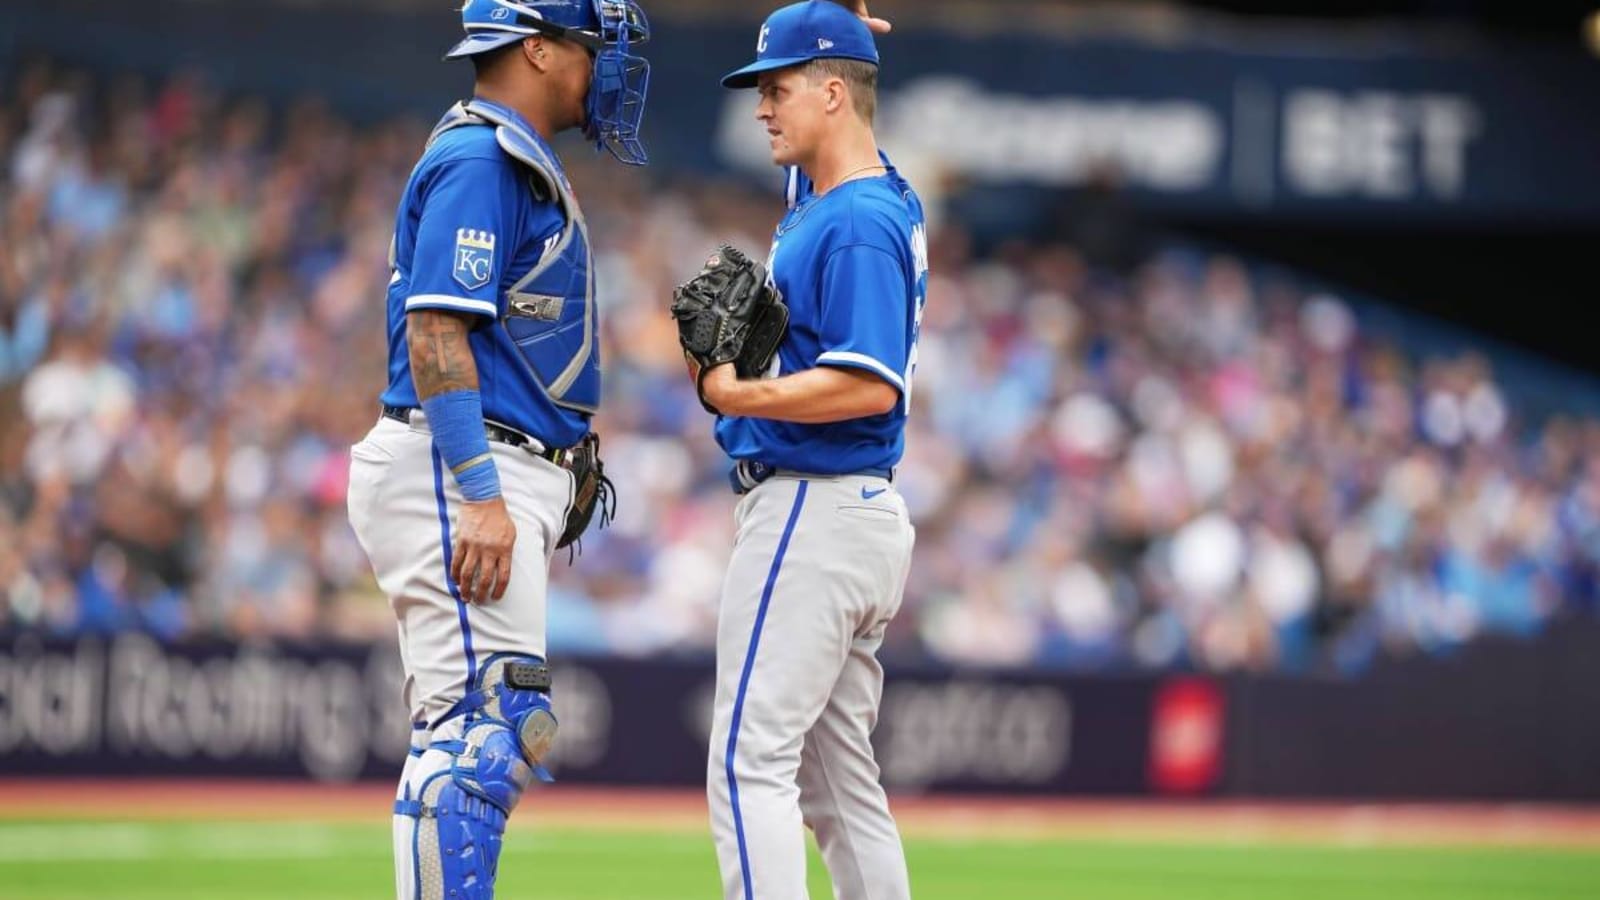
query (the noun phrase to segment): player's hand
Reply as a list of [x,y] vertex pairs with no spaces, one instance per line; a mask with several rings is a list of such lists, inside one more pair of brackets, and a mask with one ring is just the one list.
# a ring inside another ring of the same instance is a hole
[[[706,372],[704,382],[701,381],[702,367],[691,354],[685,353],[685,361],[690,383],[694,385],[698,396],[710,412],[721,413],[724,407],[713,399],[711,383],[737,382],[737,371],[733,363],[723,363],[715,366]],[[727,391],[723,386],[721,393],[725,401]]]
[[474,605],[503,599],[510,577],[512,553],[516,537],[516,529],[502,496],[488,500],[462,503],[452,557],[451,576],[458,587],[462,600]]
[[885,34],[891,32],[892,24],[887,20],[871,16],[868,10],[866,0],[833,0],[856,14],[867,24],[870,31],[876,34]]
[[706,403],[728,416],[734,394],[738,388],[738,378],[735,366],[731,363],[724,363],[710,369],[699,383]]

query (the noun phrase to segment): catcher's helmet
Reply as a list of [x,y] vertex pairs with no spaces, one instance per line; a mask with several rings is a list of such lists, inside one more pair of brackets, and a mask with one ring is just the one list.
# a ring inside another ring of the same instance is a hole
[[463,58],[502,47],[539,33],[573,41],[587,48],[594,58],[594,71],[586,107],[585,135],[623,162],[638,165],[648,161],[639,136],[649,75],[649,62],[629,52],[632,46],[645,43],[651,34],[648,22],[636,0],[466,0],[460,11],[466,37],[445,54],[446,59]]

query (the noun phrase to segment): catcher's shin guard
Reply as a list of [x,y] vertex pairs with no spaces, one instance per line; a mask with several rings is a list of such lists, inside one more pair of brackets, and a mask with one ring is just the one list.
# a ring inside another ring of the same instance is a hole
[[428,748],[410,765],[395,806],[398,836],[401,818],[413,821],[409,848],[396,845],[400,900],[492,900],[502,837],[508,817],[531,779],[552,780],[540,764],[555,735],[557,723],[548,698],[549,674],[543,661],[531,656],[496,655],[487,662],[472,691],[434,726]]

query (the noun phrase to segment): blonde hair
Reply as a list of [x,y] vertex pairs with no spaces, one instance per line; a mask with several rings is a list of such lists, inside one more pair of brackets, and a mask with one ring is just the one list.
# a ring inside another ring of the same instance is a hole
[[877,105],[876,94],[878,68],[874,63],[844,58],[820,58],[809,61],[804,68],[807,78],[814,84],[828,78],[837,77],[844,81],[849,89],[854,109],[860,118],[870,126],[873,122]]

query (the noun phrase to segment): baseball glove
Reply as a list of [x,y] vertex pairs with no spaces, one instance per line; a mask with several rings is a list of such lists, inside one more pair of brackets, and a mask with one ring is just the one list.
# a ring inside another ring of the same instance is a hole
[[757,377],[766,371],[786,331],[790,313],[776,288],[769,283],[765,267],[732,246],[724,244],[708,259],[701,272],[674,290],[671,312],[678,325],[680,342],[685,352],[700,366],[698,390],[702,404],[709,412],[718,412],[704,400],[703,380],[714,366],[732,362],[741,378]]
[[599,508],[602,528],[615,516],[616,497],[614,485],[605,474],[603,463],[599,455],[599,436],[591,432],[576,446],[567,451],[561,464],[570,471],[574,480],[573,500],[568,509],[563,532],[557,542],[557,549],[573,546],[568,559],[581,549],[581,537]]

